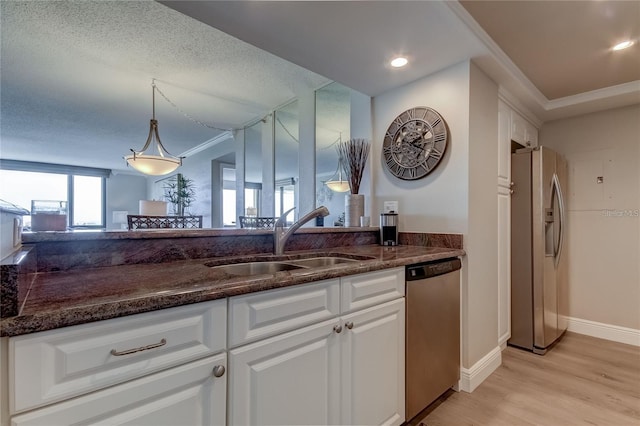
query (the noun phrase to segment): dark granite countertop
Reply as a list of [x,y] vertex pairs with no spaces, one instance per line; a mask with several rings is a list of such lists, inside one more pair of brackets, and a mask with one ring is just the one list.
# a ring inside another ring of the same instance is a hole
[[274,256],[268,255],[234,256],[229,258],[197,259],[160,263],[111,266],[67,271],[39,273],[34,274],[26,299],[17,316],[0,320],[0,336],[14,336],[96,321],[265,290],[295,285],[440,259],[463,256],[465,252],[460,249],[414,246],[383,247],[378,245],[339,247],[323,250],[289,252],[279,259],[301,255],[322,254],[341,254],[355,256],[368,256],[372,258],[327,267],[291,270],[249,277],[234,277],[206,265],[211,264],[234,263]]

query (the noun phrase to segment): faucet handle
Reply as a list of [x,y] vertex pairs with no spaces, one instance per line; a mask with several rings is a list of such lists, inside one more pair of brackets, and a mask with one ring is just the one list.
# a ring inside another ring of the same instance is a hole
[[286,223],[286,218],[291,211],[295,210],[295,207],[293,207],[282,214],[277,220],[274,225],[274,227],[279,227],[277,226],[284,227]]

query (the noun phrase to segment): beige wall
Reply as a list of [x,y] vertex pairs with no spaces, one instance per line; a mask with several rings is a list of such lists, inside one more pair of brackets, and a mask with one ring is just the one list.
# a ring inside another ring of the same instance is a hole
[[[447,232],[463,234],[467,255],[464,259],[461,277],[462,302],[462,367],[470,368],[498,346],[497,323],[497,214],[496,194],[498,99],[497,86],[471,62],[464,62],[377,97],[373,99],[374,134],[372,150],[373,180],[373,216],[382,211],[384,200],[395,200],[399,202],[399,229],[405,232]],[[400,113],[414,106],[431,107],[440,113],[447,123],[450,136],[447,152],[437,169],[426,177],[415,181],[405,181],[395,178],[386,171],[381,155],[383,137],[391,121]]]
[[[563,154],[567,158],[569,170],[568,221],[567,251],[569,268],[569,317],[577,318],[617,326],[640,329],[640,236],[639,217],[640,201],[640,106],[636,105],[547,123],[542,126],[540,134],[541,144],[548,146]],[[605,179],[602,184],[597,183],[598,175]]]

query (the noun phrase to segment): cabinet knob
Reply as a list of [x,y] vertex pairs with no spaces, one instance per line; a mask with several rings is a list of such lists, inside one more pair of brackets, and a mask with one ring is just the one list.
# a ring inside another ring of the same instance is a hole
[[341,325],[337,325],[333,327],[334,332],[339,333],[341,333],[342,329],[342,326]]
[[216,365],[213,369],[213,375],[218,378],[223,376],[224,375],[226,370],[224,366],[220,365]]
[[510,181],[510,186],[511,188],[514,187],[515,183],[512,181],[511,183]]
[[354,324],[353,322],[347,322],[346,324],[345,322],[345,327],[350,330],[353,328]]
[[514,192],[513,188],[512,190],[511,188],[509,191],[510,194],[513,194]]

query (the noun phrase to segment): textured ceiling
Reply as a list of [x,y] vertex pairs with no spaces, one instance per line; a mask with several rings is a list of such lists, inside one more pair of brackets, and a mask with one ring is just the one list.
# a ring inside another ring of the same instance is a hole
[[611,47],[621,41],[640,38],[640,1],[461,1],[463,6],[538,89],[551,100],[640,80],[640,42],[625,51],[613,52]]
[[[223,31],[370,96],[377,95],[485,52],[486,48],[458,18],[442,2],[433,1],[186,1],[160,1],[171,7]],[[400,54],[408,55],[411,60],[410,65],[401,69],[394,69],[388,64],[391,59]]]
[[[156,113],[163,142],[171,152],[178,155],[219,135],[221,130],[207,128],[190,121],[184,114],[219,128],[237,128],[266,114],[305,91],[320,87],[332,79],[372,97],[470,58],[543,121],[640,101],[638,76],[622,70],[623,64],[603,50],[597,58],[589,57],[577,40],[604,45],[603,33],[623,29],[638,39],[638,2],[472,2],[465,5],[483,21],[488,16],[484,31],[467,10],[456,1],[358,1],[308,2],[187,1],[175,2],[134,1],[0,1],[1,56],[1,158],[104,167],[126,171],[122,158],[131,148],[140,149],[147,137],[151,108],[151,79],[156,77],[159,88],[180,108],[180,112],[160,96],[156,96]],[[616,83],[611,77],[634,80],[610,96],[610,88],[559,99],[554,98]],[[390,68],[386,63],[395,54],[407,54],[411,65],[399,70]],[[340,125],[328,118],[319,143],[324,144]],[[592,16],[579,10],[586,5],[597,11],[619,6],[625,11]],[[639,59],[637,43],[632,52],[631,69]],[[586,79],[594,76],[606,79],[592,87]]]
[[325,78],[248,44],[153,1],[23,2],[1,1],[2,130],[1,158],[72,164],[121,169],[125,168],[122,158],[131,148],[140,149],[146,139],[151,115],[151,79],[156,77],[158,87],[181,111],[176,109],[160,96],[156,94],[156,113],[163,142],[172,153],[179,154],[216,136],[222,132],[193,123],[185,115],[219,128],[235,128],[262,116],[306,90],[314,89],[329,81]]

